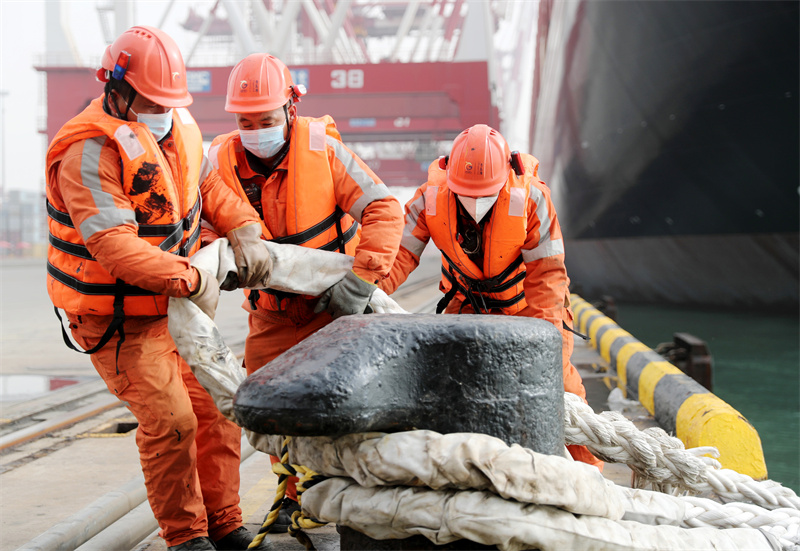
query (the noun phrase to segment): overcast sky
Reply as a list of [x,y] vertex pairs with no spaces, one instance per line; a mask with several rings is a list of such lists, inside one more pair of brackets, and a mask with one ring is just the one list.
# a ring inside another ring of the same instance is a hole
[[[60,0],[0,0],[0,90],[7,93],[2,97],[3,111],[0,123],[2,155],[0,162],[0,180],[4,177],[7,189],[44,191],[44,156],[47,145],[45,136],[37,132],[40,107],[44,111],[41,74],[33,69],[35,59],[45,52],[45,10]],[[97,10],[98,0],[62,1],[62,5],[67,5],[66,17],[78,50],[83,59],[95,58],[101,55],[105,48]],[[206,15],[213,4],[213,0],[178,0],[173,4],[164,28],[178,43],[185,54],[191,46],[194,34],[184,31],[179,24],[186,16],[188,7],[192,5],[202,15]],[[158,25],[169,3],[161,0],[139,0],[136,4],[133,24]]]

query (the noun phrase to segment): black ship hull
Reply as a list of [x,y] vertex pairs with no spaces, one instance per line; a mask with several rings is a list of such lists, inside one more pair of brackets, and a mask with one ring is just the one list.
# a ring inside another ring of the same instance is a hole
[[711,305],[798,308],[799,154],[798,69],[800,65],[798,2],[690,1],[542,1],[537,80],[535,87],[532,151],[541,161],[540,174],[551,187],[566,240],[567,266],[575,289],[588,298],[608,293],[620,300]]

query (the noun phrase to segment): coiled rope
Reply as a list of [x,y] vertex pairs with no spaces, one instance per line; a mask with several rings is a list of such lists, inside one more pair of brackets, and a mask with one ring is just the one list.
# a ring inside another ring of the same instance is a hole
[[[641,430],[617,412],[595,413],[576,396],[565,393],[565,427],[568,444],[586,445],[595,455],[611,463],[625,463],[639,476],[638,485],[642,487],[649,483],[666,491],[662,506],[651,510],[640,500],[639,490],[611,485],[620,498],[605,494],[609,504],[606,512],[574,511],[581,518],[589,519],[594,514],[612,521],[626,523],[638,516],[655,518],[664,514],[665,507],[673,511],[667,521],[677,523],[681,528],[756,529],[771,535],[783,549],[796,549],[800,542],[800,500],[792,490],[772,481],[756,481],[748,476],[721,468],[716,460],[704,454],[717,455],[715,448],[685,449],[681,441],[656,428]],[[396,464],[378,466],[375,475],[363,466],[368,458],[391,456],[385,451],[402,446],[403,456],[418,458],[408,463],[427,464],[431,459],[419,458],[431,453],[437,438],[462,437],[478,450],[495,450],[481,467],[482,474],[469,480],[517,481],[518,488],[526,488],[518,482],[528,476],[524,468],[528,456],[522,456],[522,461],[497,461],[502,454],[534,453],[515,446],[509,447],[486,434],[438,435],[424,431],[412,431],[409,435],[426,433],[427,443],[421,446],[403,438],[402,433],[390,435],[350,435],[341,439],[309,438],[285,438],[280,451],[281,461],[272,468],[280,476],[278,494],[264,525],[270,524],[272,514],[279,509],[285,490],[284,480],[292,475],[302,476],[297,495],[301,503],[303,492],[330,477],[351,477],[362,487],[401,486],[413,480],[416,487],[426,486],[440,492],[451,488],[462,491],[474,488],[526,503],[541,503],[537,499],[513,494],[513,488],[470,484],[447,469],[453,464],[441,465],[442,471],[434,477],[428,472],[418,472],[404,464],[402,472],[387,478],[386,472],[395,472]],[[294,513],[292,532],[310,550],[314,546],[302,530],[324,525],[320,520],[304,518],[304,514]],[[310,453],[327,458],[349,457],[358,458],[353,464],[335,463],[319,466]],[[298,460],[329,471],[322,474],[289,461],[290,447]],[[613,501],[628,500],[628,509],[622,518],[613,512]],[[568,468],[562,474],[573,480],[582,473]],[[701,495],[711,495],[735,503],[719,503]],[[461,469],[476,468],[475,461],[471,459]],[[538,484],[535,473],[531,473],[531,486]],[[263,442],[271,441],[275,447],[275,437],[266,437]],[[540,458],[537,465],[542,468],[544,459]],[[585,480],[580,483],[585,489],[588,485]],[[664,521],[650,521],[658,525]],[[679,496],[675,493],[694,494]]]
[[748,476],[729,469],[723,469],[717,460],[706,455],[719,456],[718,451],[712,447],[700,447],[687,450],[679,439],[670,436],[662,429],[656,427],[640,430],[619,412],[607,411],[597,414],[575,394],[565,393],[565,434],[567,444],[585,445],[593,454],[607,462],[627,464],[639,478],[637,488],[649,484],[659,491],[674,494],[683,491],[699,495],[715,494],[724,501],[746,501],[767,509],[787,508],[800,510],[800,499],[794,491],[770,480],[756,481]]

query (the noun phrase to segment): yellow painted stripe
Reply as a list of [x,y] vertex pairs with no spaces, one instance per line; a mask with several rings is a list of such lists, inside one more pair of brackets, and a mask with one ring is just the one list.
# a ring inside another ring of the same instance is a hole
[[602,316],[592,321],[588,328],[588,336],[590,337],[591,343],[593,348],[598,349],[597,339],[596,339],[598,330],[603,327],[610,325],[616,326],[615,322],[609,318],[604,316]]
[[587,303],[587,301],[580,296],[580,295],[572,293],[571,295],[570,293],[570,302],[573,306],[574,305],[582,303]]
[[635,353],[643,351],[648,351],[651,349],[639,341],[624,344],[616,355],[616,369],[619,380],[618,381],[618,385],[623,391],[626,398],[627,396],[627,364],[630,359]]
[[[240,507],[242,510],[242,517],[246,522],[264,506],[268,509],[274,502],[278,477],[270,472],[269,475],[261,479],[240,498]],[[264,519],[257,519],[259,523]]]
[[748,475],[757,480],[767,479],[767,471],[760,438],[754,427],[735,409],[711,393],[691,394],[679,408],[676,421],[676,436],[689,448],[704,446],[715,446],[720,452],[719,460],[723,467]]
[[585,301],[581,300],[582,301],[577,301],[573,300],[572,307],[573,313],[577,316],[581,315],[579,314],[592,306]]
[[683,374],[678,368],[666,361],[654,361],[647,364],[642,371],[639,377],[638,386],[639,401],[647,410],[651,415],[655,415],[654,400],[654,390],[659,380],[664,376],[670,374]]
[[586,322],[595,309],[586,303],[586,307],[578,309],[574,309],[573,312],[577,326],[581,332],[586,332]]
[[598,351],[605,360],[609,362],[611,361],[611,346],[616,339],[620,337],[628,337],[632,335],[623,329],[617,327],[608,330],[604,333],[599,342]]

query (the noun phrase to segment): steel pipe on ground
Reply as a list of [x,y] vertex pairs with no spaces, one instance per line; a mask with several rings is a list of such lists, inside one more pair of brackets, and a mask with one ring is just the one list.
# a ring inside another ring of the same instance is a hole
[[[109,492],[79,512],[58,524],[19,548],[15,551],[71,551],[79,549],[83,551],[104,551],[123,548],[130,548],[145,538],[158,527],[146,498],[146,491],[142,475],[138,476],[119,489]],[[255,451],[244,436],[241,445],[241,461],[248,459]]]

